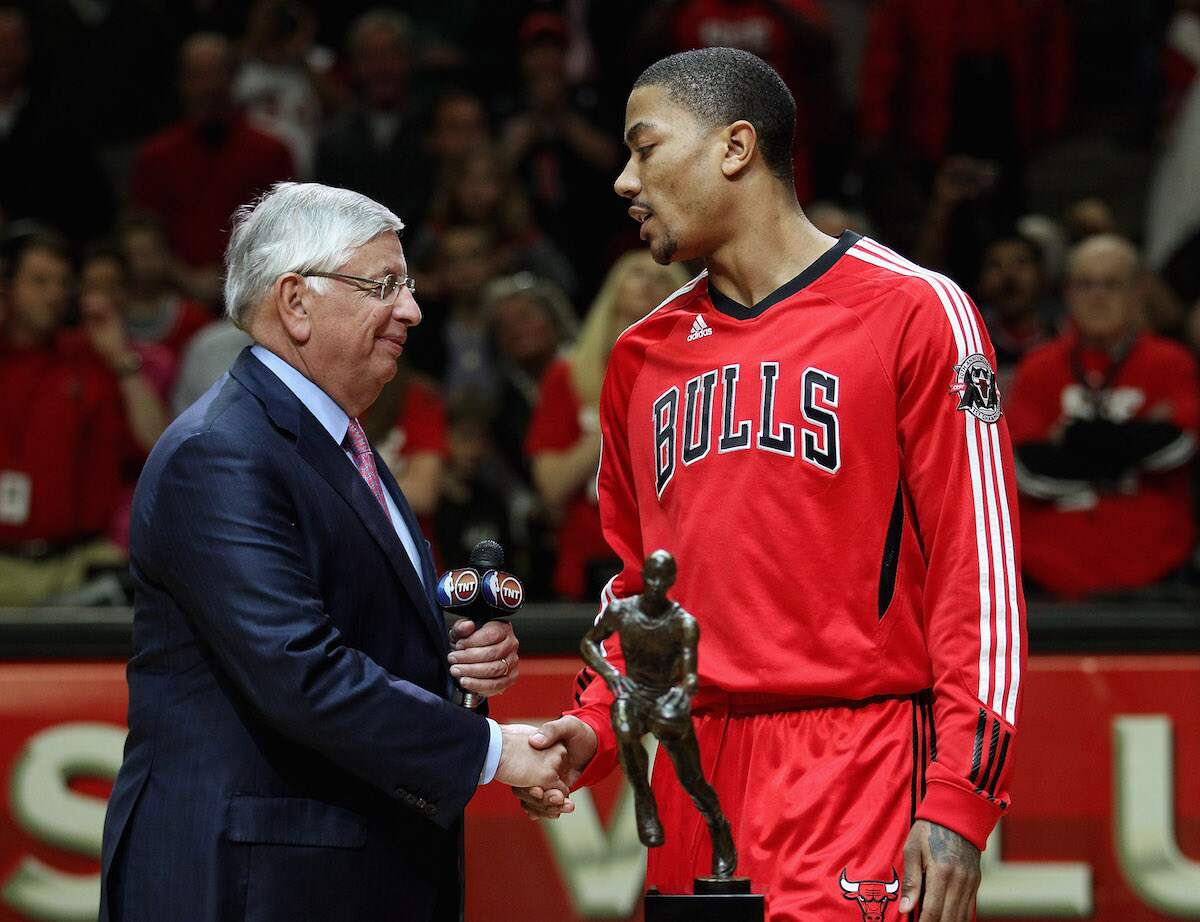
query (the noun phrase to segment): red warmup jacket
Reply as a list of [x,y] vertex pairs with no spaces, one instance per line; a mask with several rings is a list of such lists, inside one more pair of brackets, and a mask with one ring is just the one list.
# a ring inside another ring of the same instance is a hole
[[[1011,770],[1026,650],[1014,476],[1008,435],[995,387],[993,350],[975,307],[954,282],[916,266],[875,242],[846,231],[831,252],[749,310],[715,290],[704,273],[622,334],[613,351],[602,395],[601,521],[606,538],[625,566],[606,589],[603,602],[639,592],[643,559],[658,547],[674,553],[680,573],[671,595],[697,618],[701,627],[698,704],[712,692],[855,700],[932,689],[937,751],[918,816],[951,828],[981,847],[1010,800],[1005,784]],[[579,675],[576,715],[595,729],[600,747],[579,783],[590,784],[616,766],[608,687],[586,669]],[[608,658],[623,669],[616,637],[605,642]]]
[[946,151],[956,59],[963,54],[1000,55],[1007,61],[1013,81],[1013,98],[1021,145],[1027,150],[1062,127],[1069,100],[1070,60],[1070,21],[1062,0],[994,0],[985,4],[972,0],[879,0],[871,15],[860,80],[860,132],[866,141],[882,141],[895,136],[925,158],[935,162],[954,151]]

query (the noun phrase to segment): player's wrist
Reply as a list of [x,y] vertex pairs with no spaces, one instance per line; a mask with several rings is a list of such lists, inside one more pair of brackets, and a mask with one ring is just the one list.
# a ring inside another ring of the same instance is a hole
[[982,851],[1002,812],[998,805],[970,791],[943,780],[929,779],[926,794],[916,813],[916,818],[940,825],[958,834]]

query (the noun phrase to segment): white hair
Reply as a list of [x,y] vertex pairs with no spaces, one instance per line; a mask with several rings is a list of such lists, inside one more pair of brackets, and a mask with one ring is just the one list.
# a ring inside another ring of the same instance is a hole
[[[313,183],[280,182],[255,201],[240,207],[233,215],[233,228],[225,256],[224,294],[227,316],[240,328],[245,329],[254,307],[279,276],[289,272],[334,271],[350,259],[354,251],[384,233],[400,231],[405,225],[391,210],[357,192]],[[309,277],[306,284],[319,293],[325,290],[327,279]]]

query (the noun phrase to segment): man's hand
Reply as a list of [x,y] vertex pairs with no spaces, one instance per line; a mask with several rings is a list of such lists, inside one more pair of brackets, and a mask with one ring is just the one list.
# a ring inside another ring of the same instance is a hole
[[98,294],[88,294],[81,299],[80,304],[82,318],[82,327],[93,349],[111,366],[117,366],[130,353],[123,320],[116,305],[110,297]]
[[560,814],[574,811],[574,805],[566,795],[578,780],[583,770],[597,751],[597,742],[594,730],[583,721],[573,716],[565,716],[545,723],[529,740],[529,745],[539,749],[548,749],[561,745],[565,747],[565,760],[560,773],[562,786],[547,789],[543,786],[513,786],[513,792],[518,798],[525,813],[532,819],[556,819]]
[[919,819],[912,827],[904,848],[904,871],[899,912],[901,916],[916,908],[924,882],[924,903],[918,922],[967,922],[971,917],[980,880],[980,851],[962,836],[942,826]]
[[564,797],[567,789],[559,775],[566,771],[567,749],[561,742],[539,748],[530,745],[530,738],[539,732],[537,727],[526,725],[501,725],[502,748],[495,779],[510,786],[537,787],[543,789],[554,789]]
[[518,643],[510,623],[502,621],[490,621],[477,630],[473,621],[461,620],[450,629],[450,637],[455,650],[448,657],[451,674],[464,690],[486,697],[499,695],[509,688],[517,679],[519,672]]

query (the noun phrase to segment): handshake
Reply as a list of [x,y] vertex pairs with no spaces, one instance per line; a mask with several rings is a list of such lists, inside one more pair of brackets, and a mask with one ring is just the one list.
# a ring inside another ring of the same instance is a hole
[[[575,717],[561,717],[537,727],[519,724],[501,725],[501,753],[494,780],[510,785],[525,811],[533,819],[554,818],[575,808],[567,795],[598,747],[595,733],[587,724]],[[449,658],[451,674],[463,689],[485,697],[501,694],[515,682],[519,671],[516,640],[511,625],[500,621],[492,621],[478,628],[468,619],[455,624],[449,633],[454,649]]]
[[519,724],[501,726],[502,750],[495,777],[497,781],[510,785],[527,815],[532,819],[553,819],[574,809],[568,793],[596,751],[597,743],[595,733],[587,724],[575,717],[564,716],[537,727]]

